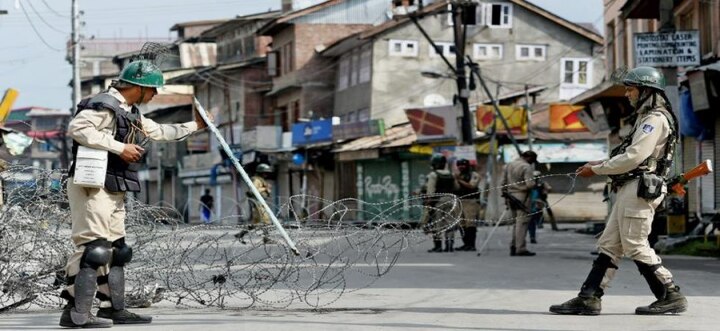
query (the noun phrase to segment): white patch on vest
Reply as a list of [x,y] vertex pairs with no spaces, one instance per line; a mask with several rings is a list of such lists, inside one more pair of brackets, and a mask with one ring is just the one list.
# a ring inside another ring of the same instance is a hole
[[644,124],[642,128],[642,131],[647,134],[651,133],[654,129],[654,126],[649,124]]

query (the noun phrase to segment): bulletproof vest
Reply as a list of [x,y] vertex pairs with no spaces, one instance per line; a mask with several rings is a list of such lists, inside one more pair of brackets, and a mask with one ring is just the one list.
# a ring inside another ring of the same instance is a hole
[[[460,185],[460,187],[457,191],[456,193],[459,197],[463,197],[467,196],[469,198],[477,198],[477,196],[473,196],[473,194],[477,193],[479,191],[478,188],[465,188],[464,186]],[[472,176],[472,172],[468,172],[470,173],[460,173],[460,176],[462,180],[468,182],[471,180]]]
[[[620,186],[628,181],[638,177],[644,173],[651,172],[660,176],[666,178],[669,172],[672,163],[673,155],[678,138],[677,131],[677,121],[673,113],[663,108],[659,108],[655,107],[648,110],[649,113],[659,113],[666,117],[670,125],[670,135],[667,139],[663,152],[663,156],[659,159],[656,159],[652,156],[643,161],[637,168],[623,174],[607,176],[611,179],[613,186]],[[616,147],[611,151],[610,160],[617,155],[623,154],[632,143],[633,138],[639,126],[639,122],[640,118],[638,118],[630,133],[622,140],[621,144]],[[653,163],[656,165],[654,170],[651,170]]]
[[435,173],[437,176],[436,193],[441,193],[450,194],[455,193],[455,178],[451,173],[445,174],[435,171]]
[[[106,93],[101,93],[96,96],[84,99],[78,104],[75,116],[82,111],[87,110],[109,110],[113,111],[116,121],[114,140],[125,143],[139,144],[143,137],[139,132],[133,142],[126,141],[128,136],[132,129],[132,123],[141,128],[141,121],[138,109],[133,107],[132,112],[129,113],[120,107],[120,101],[114,97]],[[117,155],[113,153],[108,153],[108,163],[105,182],[105,188],[111,192],[139,192],[141,189],[138,173],[140,166],[139,162],[128,164]],[[73,162],[69,170],[69,176],[73,176],[74,174],[79,143],[73,141],[72,151],[73,155]]]

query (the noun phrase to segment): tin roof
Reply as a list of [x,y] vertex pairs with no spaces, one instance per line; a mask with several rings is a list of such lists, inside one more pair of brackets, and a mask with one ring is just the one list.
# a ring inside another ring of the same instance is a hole
[[386,130],[384,135],[369,136],[356,139],[342,144],[337,148],[332,151],[335,153],[384,148],[388,148],[409,146],[417,140],[417,136],[409,123],[398,125]]

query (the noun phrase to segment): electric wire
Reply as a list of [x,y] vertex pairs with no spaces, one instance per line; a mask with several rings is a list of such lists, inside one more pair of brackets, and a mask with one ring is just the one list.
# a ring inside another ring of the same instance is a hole
[[47,42],[42,35],[37,29],[32,21],[25,8],[22,1],[19,3],[23,13],[25,16],[32,29],[35,33],[36,35],[46,47],[54,51],[61,52],[64,50],[60,49],[54,47]]

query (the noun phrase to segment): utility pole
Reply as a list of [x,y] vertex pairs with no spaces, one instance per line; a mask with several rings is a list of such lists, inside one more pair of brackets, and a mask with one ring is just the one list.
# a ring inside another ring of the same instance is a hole
[[527,119],[527,138],[529,150],[532,151],[533,149],[533,141],[531,128],[532,120],[532,112],[530,107],[529,92],[529,87],[526,83],[524,87],[525,97],[525,108]]
[[458,90],[458,101],[462,108],[462,140],[464,144],[469,145],[473,144],[473,132],[471,122],[469,106],[469,92],[467,85],[465,66],[466,23],[463,19],[463,13],[466,9],[466,4],[454,1],[451,6],[454,29],[454,37],[456,61],[456,67],[455,71]]
[[467,87],[465,65],[465,55],[466,25],[463,18],[465,15],[462,13],[469,8],[474,9],[473,3],[462,0],[452,1],[451,10],[448,14],[452,16],[454,28],[454,38],[456,61],[454,67],[447,59],[442,50],[438,48],[436,44],[419,23],[418,18],[422,18],[429,13],[409,14],[408,16],[422,34],[428,41],[455,76],[458,88],[458,92],[457,99],[462,108],[462,140],[464,144],[471,145],[473,142],[472,120],[469,108],[469,91]]
[[77,111],[76,106],[80,102],[81,96],[80,73],[80,52],[79,25],[80,13],[78,7],[78,0],[72,0],[71,13],[72,28],[71,43],[72,52],[73,84],[72,107],[74,115]]

